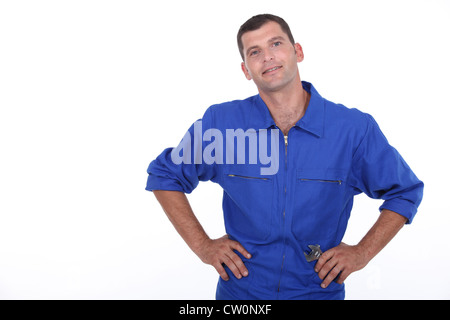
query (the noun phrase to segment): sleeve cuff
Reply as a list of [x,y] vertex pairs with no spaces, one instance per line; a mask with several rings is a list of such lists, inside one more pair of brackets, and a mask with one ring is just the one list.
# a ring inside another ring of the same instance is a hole
[[185,193],[190,193],[185,190],[184,191],[181,185],[180,185],[178,181],[170,179],[158,177],[154,175],[150,174],[148,175],[147,184],[145,190],[150,191],[157,190],[178,191]]
[[414,204],[409,201],[404,199],[400,199],[396,198],[397,199],[386,200],[383,204],[379,209],[381,211],[384,209],[390,210],[395,212],[403,216],[408,219],[406,223],[407,224],[411,224],[417,212],[417,208]]

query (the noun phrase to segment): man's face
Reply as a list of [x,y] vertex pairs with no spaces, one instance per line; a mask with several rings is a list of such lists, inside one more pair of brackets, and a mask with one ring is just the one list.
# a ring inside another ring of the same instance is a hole
[[242,37],[244,60],[242,64],[242,69],[247,79],[254,81],[259,90],[272,92],[277,91],[292,83],[298,75],[298,71],[297,62],[303,61],[303,54],[301,46],[298,43],[293,46],[288,37],[282,30],[278,23],[274,22],[267,22],[260,29],[244,33]]

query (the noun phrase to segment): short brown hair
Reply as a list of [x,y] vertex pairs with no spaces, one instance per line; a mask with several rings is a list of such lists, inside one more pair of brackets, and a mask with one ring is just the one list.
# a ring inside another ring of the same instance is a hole
[[280,17],[270,14],[261,14],[252,17],[243,24],[240,28],[238,32],[237,37],[238,46],[242,59],[245,60],[243,50],[242,35],[247,32],[256,30],[262,27],[266,23],[272,21],[278,23],[283,31],[288,35],[289,39],[294,46],[295,42],[291,32],[288,24]]

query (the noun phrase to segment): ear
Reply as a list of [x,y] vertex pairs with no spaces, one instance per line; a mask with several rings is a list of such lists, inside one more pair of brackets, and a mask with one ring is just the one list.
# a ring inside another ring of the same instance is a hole
[[297,58],[297,62],[302,62],[304,60],[304,56],[302,48],[300,44],[298,43],[297,42],[294,46]]
[[242,70],[244,74],[247,79],[248,80],[252,80],[252,78],[247,69],[244,62],[242,62],[241,65]]

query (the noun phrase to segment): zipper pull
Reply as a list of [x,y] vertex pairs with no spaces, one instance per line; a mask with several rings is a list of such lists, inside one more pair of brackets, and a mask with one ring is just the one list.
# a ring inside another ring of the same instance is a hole
[[284,135],[285,144],[287,147],[288,143],[288,136],[286,135]]

